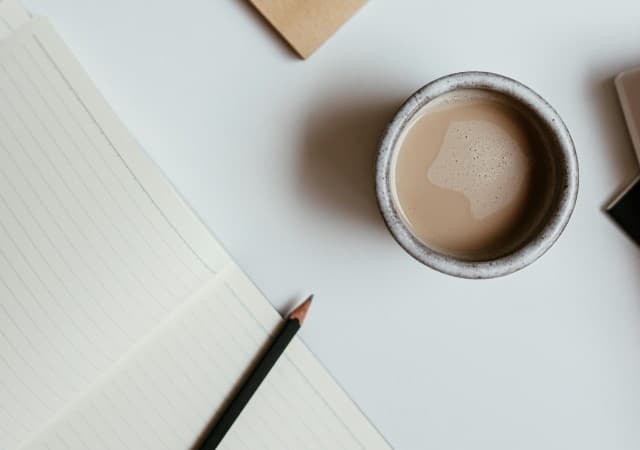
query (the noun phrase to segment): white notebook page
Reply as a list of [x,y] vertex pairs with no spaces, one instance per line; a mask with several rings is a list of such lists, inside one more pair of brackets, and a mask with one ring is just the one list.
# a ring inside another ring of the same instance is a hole
[[[243,275],[135,143],[49,25],[40,18],[29,22],[0,46],[0,448],[135,448],[185,448],[192,444],[281,319]],[[223,444],[228,448],[387,448],[387,444],[297,339]],[[293,426],[308,431],[303,436],[291,432]]]
[[[65,405],[178,305],[197,289],[222,266],[207,265],[192,249],[165,216],[166,209],[160,210],[122,159],[114,144],[77,95],[52,59],[42,40],[51,41],[48,36],[40,36],[36,30],[49,30],[44,23],[33,22],[3,44],[0,53],[0,337],[3,369],[0,390],[0,409],[12,425],[3,436],[10,442],[37,428],[45,418]],[[175,215],[184,211],[180,202],[174,202]],[[220,250],[219,261],[226,260],[226,255]]]
[[18,0],[0,0],[0,40],[6,38],[16,29],[25,23],[30,19],[30,14],[26,11]]
[[[280,320],[278,316],[235,265],[231,265],[134,351],[98,386],[29,445],[28,449],[80,449],[96,446],[96,436],[100,437],[97,445],[101,448],[160,449],[186,449],[192,446],[209,419],[213,417]],[[221,444],[220,449],[274,449],[385,449],[389,447],[297,338],[286,351]]]

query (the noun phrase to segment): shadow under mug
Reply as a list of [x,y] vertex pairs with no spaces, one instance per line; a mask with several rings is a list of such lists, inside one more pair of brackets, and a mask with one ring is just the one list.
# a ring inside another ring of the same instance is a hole
[[[429,83],[414,93],[401,107],[387,127],[380,142],[376,167],[376,190],[379,209],[389,230],[397,242],[413,257],[429,267],[453,276],[476,279],[492,278],[507,275],[525,267],[539,258],[555,243],[567,224],[574,208],[578,192],[579,178],[578,162],[573,141],[565,124],[551,105],[528,87],[512,79],[497,74],[485,72],[463,72],[445,76]],[[404,131],[418,112],[427,104],[436,98],[458,89],[478,89],[499,93],[509,98],[529,113],[530,119],[534,121],[546,140],[555,175],[553,182],[551,198],[540,224],[527,236],[517,248],[506,254],[493,259],[474,261],[466,260],[442,253],[431,248],[414,235],[405,220],[398,204],[393,183],[394,158],[399,148],[399,141]]]

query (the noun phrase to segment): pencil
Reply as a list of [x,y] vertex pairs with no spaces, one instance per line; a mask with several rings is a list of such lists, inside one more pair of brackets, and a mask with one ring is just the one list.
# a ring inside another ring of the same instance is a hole
[[311,303],[313,296],[309,296],[305,301],[292,311],[270,344],[233,397],[229,402],[216,422],[201,443],[200,450],[211,450],[216,449],[241,412],[250,400],[299,329],[304,321]]

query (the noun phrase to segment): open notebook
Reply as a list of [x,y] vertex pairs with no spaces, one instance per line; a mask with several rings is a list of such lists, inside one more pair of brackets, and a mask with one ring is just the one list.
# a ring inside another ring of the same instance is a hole
[[[189,449],[226,399],[282,319],[183,202],[115,116],[47,21],[29,16],[15,0],[0,0],[0,251],[0,449]],[[382,449],[390,447],[300,341],[295,339],[225,439],[221,449]]]

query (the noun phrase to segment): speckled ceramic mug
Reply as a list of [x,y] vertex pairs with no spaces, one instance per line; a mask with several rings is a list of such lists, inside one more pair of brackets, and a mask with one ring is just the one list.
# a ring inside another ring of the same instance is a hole
[[[396,241],[412,256],[426,265],[441,272],[458,277],[479,279],[503,276],[523,268],[535,261],[551,247],[563,231],[568,222],[574,208],[578,191],[578,164],[573,141],[565,124],[551,105],[529,88],[514,80],[500,75],[484,72],[463,72],[442,77],[426,85],[413,94],[401,107],[383,134],[379,147],[376,171],[376,188],[379,207],[386,224]],[[540,223],[522,242],[516,249],[498,258],[478,261],[465,260],[439,252],[431,248],[415,236],[407,224],[399,206],[395,191],[394,174],[395,157],[399,149],[399,141],[403,132],[414,117],[424,106],[436,98],[452,91],[461,89],[481,89],[505,95],[525,110],[542,134],[547,144],[555,174],[550,201]]]

